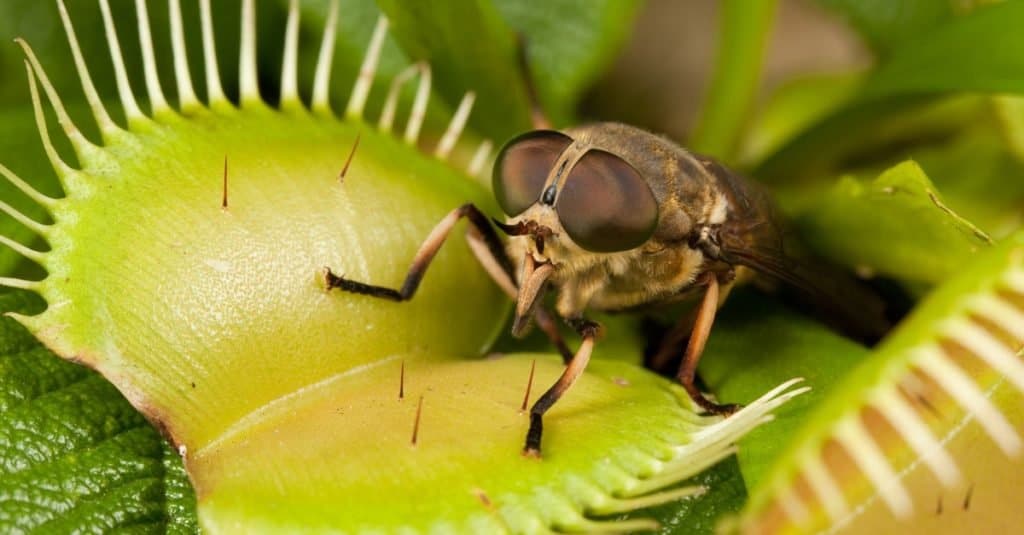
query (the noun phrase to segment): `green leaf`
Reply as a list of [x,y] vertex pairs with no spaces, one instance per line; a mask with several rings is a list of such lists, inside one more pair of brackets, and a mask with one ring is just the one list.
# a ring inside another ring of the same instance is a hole
[[737,458],[733,456],[721,462],[693,479],[689,483],[705,487],[708,491],[701,496],[652,508],[633,514],[632,517],[649,517],[658,521],[661,525],[660,533],[664,535],[684,533],[688,535],[712,535],[719,532],[715,530],[724,516],[740,511],[747,499],[747,491]]
[[1024,224],[1024,160],[1010,149],[1000,135],[987,126],[990,121],[982,121],[979,128],[964,133],[948,143],[916,150],[914,157],[938,189],[942,191],[945,202],[957,213],[978,226],[995,239],[1005,237]]
[[479,131],[502,141],[530,127],[530,110],[525,87],[517,65],[516,36],[490,0],[465,0],[450,3],[400,2],[396,0],[378,0],[378,4],[390,20],[393,33],[410,58],[428,61],[432,66],[434,86],[453,108],[469,90],[476,92],[477,108],[469,122]]
[[738,456],[740,468],[748,488],[753,488],[760,484],[772,462],[788,445],[810,411],[832,391],[834,385],[868,353],[867,349],[825,328],[821,323],[794,312],[765,296],[745,290],[729,298],[717,318],[700,365],[700,375],[722,403],[748,403],[773,385],[794,377],[803,377],[812,390],[779,409],[772,424],[755,430],[740,442]]
[[955,13],[955,4],[960,3],[949,0],[902,0],[895,2],[888,0],[818,0],[819,4],[842,17],[854,28],[877,53],[883,54],[909,40],[918,38],[935,26],[953,17]]
[[892,54],[889,60],[881,64],[867,81],[858,98],[863,101],[906,95],[959,91],[972,91],[1006,93],[1024,93],[1024,34],[1018,31],[1024,24],[1024,2],[1003,2],[978,9],[966,16],[953,20],[907,42]]
[[[909,147],[954,136],[985,116],[987,106],[984,97],[969,95],[944,98],[910,97],[868,102],[849,101],[830,105],[831,112],[788,139],[756,164],[752,175],[775,186],[812,186],[839,174],[867,166],[891,162],[894,151],[905,152]],[[855,87],[849,95],[857,95]]]
[[909,161],[892,168],[868,183],[849,176],[841,178],[831,190],[823,196],[813,199],[799,212],[796,222],[802,237],[815,252],[836,263],[870,276],[875,274],[895,278],[904,282],[934,284],[958,272],[963,262],[989,245],[989,238],[973,225],[946,206],[935,187],[916,163]]
[[526,37],[528,62],[544,109],[554,124],[560,126],[572,123],[576,115],[576,109],[583,92],[612,61],[627,37],[641,2],[634,0],[551,0],[543,2],[524,2],[520,0],[496,0],[495,4],[509,25]]
[[1018,159],[1024,161],[1024,97],[1005,95],[998,95],[991,98],[997,119],[997,124],[1001,133],[1010,152]]
[[729,160],[736,145],[741,128],[746,120],[758,87],[767,39],[773,23],[776,6],[776,1],[749,2],[742,0],[731,0],[722,3],[719,16],[720,35],[714,75],[690,144],[696,150],[710,155]]
[[480,132],[501,141],[529,128],[530,105],[518,59],[516,32],[525,37],[528,64],[544,111],[556,126],[573,123],[576,108],[583,92],[612,59],[625,39],[639,5],[635,0],[559,0],[541,3],[473,0],[436,4],[379,0],[380,7],[390,18],[396,39],[411,58],[429,60],[434,70],[434,80],[441,94],[453,110],[468,90],[476,92],[476,109],[469,123]]
[[977,8],[964,16],[951,19],[905,42],[864,79],[864,83],[847,103],[781,147],[759,164],[755,173],[758,177],[777,183],[795,183],[805,178],[826,176],[842,170],[844,162],[855,161],[860,164],[892,157],[886,148],[942,138],[963,129],[979,120],[978,99],[964,98],[936,103],[936,98],[951,94],[973,92],[1024,93],[1024,34],[1015,30],[1024,24],[1024,2],[1005,2]]
[[841,108],[852,98],[860,81],[860,76],[853,74],[811,76],[795,79],[787,82],[770,95],[744,133],[736,159],[739,165],[748,166],[777,151],[810,127]]
[[[113,386],[93,371],[55,357],[13,320],[0,318],[0,532],[36,531],[57,532],[96,530],[139,529],[177,533],[197,532],[195,499],[179,458],[153,428],[127,402]],[[40,303],[21,293],[0,294],[0,310],[24,312]]]

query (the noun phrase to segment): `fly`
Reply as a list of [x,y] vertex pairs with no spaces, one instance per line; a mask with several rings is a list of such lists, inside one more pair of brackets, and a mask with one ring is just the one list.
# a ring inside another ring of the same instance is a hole
[[[614,311],[674,302],[695,296],[700,298],[695,317],[682,320],[666,339],[690,337],[675,375],[693,401],[709,413],[731,414],[738,406],[720,405],[706,398],[695,384],[695,372],[720,304],[736,281],[750,270],[779,279],[800,289],[820,305],[843,317],[865,337],[885,329],[877,303],[839,279],[829,279],[793,261],[784,251],[782,235],[770,198],[760,189],[712,159],[693,154],[663,137],[620,123],[598,123],[558,131],[547,128],[527,132],[504,144],[493,168],[493,191],[507,219],[493,222],[510,240],[503,244],[485,214],[472,204],[461,205],[441,220],[417,252],[401,288],[395,289],[349,280],[326,271],[327,287],[401,302],[412,298],[431,260],[459,219],[468,218],[470,247],[490,275],[516,302],[512,334],[521,337],[534,321],[555,343],[567,366],[558,380],[533,404],[523,453],[539,457],[544,415],[566,392],[587,367],[600,326],[585,315],[588,310]],[[556,293],[554,311],[583,339],[574,353],[561,338],[553,315],[541,302],[550,288]],[[535,109],[535,126],[547,126],[543,116]]]

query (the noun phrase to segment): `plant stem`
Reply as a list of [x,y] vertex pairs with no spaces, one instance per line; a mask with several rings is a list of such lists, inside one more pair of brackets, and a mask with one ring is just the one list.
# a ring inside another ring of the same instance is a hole
[[719,42],[714,75],[706,93],[704,104],[689,145],[697,151],[728,160],[733,155],[740,130],[754,99],[760,78],[766,41],[773,23],[778,0],[726,0],[721,3],[719,18]]

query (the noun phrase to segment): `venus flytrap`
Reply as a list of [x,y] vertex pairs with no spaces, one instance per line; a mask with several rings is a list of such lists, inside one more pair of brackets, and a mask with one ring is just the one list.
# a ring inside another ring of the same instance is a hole
[[[536,358],[537,383],[548,383],[561,367],[554,359],[529,354],[479,360],[500,327],[508,306],[463,243],[451,243],[440,252],[420,293],[406,306],[324,291],[323,267],[343,265],[354,279],[398,280],[420,241],[444,213],[467,200],[491,207],[488,193],[448,161],[476,99],[468,92],[430,155],[417,150],[431,86],[430,66],[417,63],[418,89],[401,140],[391,134],[399,92],[390,92],[377,127],[364,115],[388,21],[379,20],[343,116],[337,118],[328,100],[337,5],[328,19],[308,107],[298,97],[298,2],[289,4],[279,110],[263,101],[257,82],[254,0],[242,1],[239,105],[227,100],[218,72],[209,0],[200,1],[207,103],[199,101],[189,72],[179,0],[168,0],[178,108],[172,106],[158,79],[145,1],[136,2],[149,114],[132,93],[108,3],[100,0],[125,126],[116,124],[95,88],[63,3],[61,13],[80,79],[103,141],[89,141],[73,123],[29,45],[22,43],[41,139],[66,193],[61,199],[45,196],[4,167],[3,177],[50,212],[52,225],[32,220],[4,204],[2,209],[45,240],[50,250],[36,250],[4,237],[3,244],[46,269],[44,279],[0,278],[1,285],[35,291],[49,306],[37,315],[11,314],[60,356],[97,369],[176,446],[196,487],[200,522],[208,531],[380,530],[627,531],[655,528],[652,520],[604,518],[700,493],[696,487],[673,487],[731,454],[735,440],[771,418],[771,411],[804,390],[787,381],[729,419],[699,416],[680,388],[632,365],[597,363],[551,415],[552,431],[543,462],[517,454],[528,420],[519,410],[528,370]],[[54,148],[45,119],[44,94],[77,155],[79,167],[68,164]],[[490,141],[482,142],[469,165],[470,175],[486,170]]]
[[961,485],[965,477],[946,444],[962,430],[966,418],[973,418],[1003,454],[1012,459],[1019,459],[1022,443],[1018,428],[1004,410],[1014,394],[995,396],[1000,388],[1024,393],[1024,362],[1020,361],[1024,338],[1024,235],[1019,232],[979,256],[960,273],[934,291],[863,363],[850,372],[827,400],[812,411],[807,422],[753,493],[739,525],[748,533],[795,533],[812,532],[853,521],[864,501],[876,495],[898,519],[911,517],[917,504],[902,482],[913,465],[923,464],[941,487],[951,489]]

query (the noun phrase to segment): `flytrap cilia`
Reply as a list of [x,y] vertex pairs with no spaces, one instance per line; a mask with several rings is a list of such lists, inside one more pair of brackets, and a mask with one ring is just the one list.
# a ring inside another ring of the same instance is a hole
[[[523,454],[540,457],[543,417],[585,370],[602,326],[585,316],[587,310],[615,312],[699,299],[694,312],[681,317],[650,361],[656,368],[674,360],[678,341],[688,339],[675,375],[695,403],[709,413],[729,415],[739,406],[717,403],[705,397],[696,384],[696,369],[718,310],[735,283],[760,276],[783,282],[799,291],[805,302],[826,313],[853,337],[875,340],[886,328],[881,301],[855,281],[816,262],[795,259],[784,246],[782,225],[767,192],[710,158],[694,154],[663,137],[622,123],[602,122],[555,131],[541,108],[520,46],[522,72],[532,103],[534,129],[510,140],[502,147],[493,166],[492,185],[497,202],[508,218],[492,223],[511,239],[503,244],[487,217],[475,204],[463,204],[444,217],[421,245],[400,289],[347,279],[328,268],[324,271],[327,287],[400,302],[412,299],[432,259],[458,221],[465,217],[471,223],[467,238],[474,254],[493,279],[516,303],[511,332],[516,337],[524,336],[533,320],[558,348],[567,366],[561,376],[532,406]],[[549,289],[557,293],[554,310],[583,340],[574,353],[562,339],[554,315],[542,303]]]

